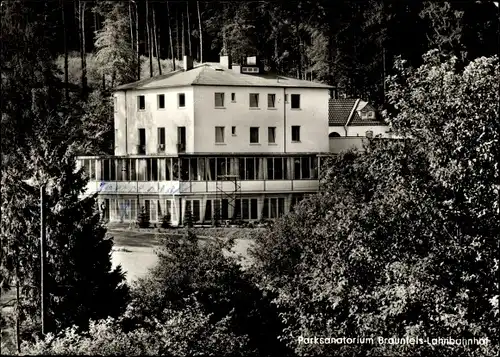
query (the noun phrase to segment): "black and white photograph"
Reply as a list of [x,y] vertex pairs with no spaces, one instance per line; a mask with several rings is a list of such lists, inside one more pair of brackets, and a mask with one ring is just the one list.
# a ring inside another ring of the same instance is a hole
[[0,0],[0,112],[1,116],[0,251],[0,355],[123,356],[257,356],[261,357],[352,356],[491,357],[500,355],[500,1],[342,0],[197,1],[191,0]]

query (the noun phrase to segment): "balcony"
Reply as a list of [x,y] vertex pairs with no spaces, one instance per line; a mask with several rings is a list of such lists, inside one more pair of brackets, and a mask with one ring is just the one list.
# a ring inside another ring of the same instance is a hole
[[[189,182],[177,181],[90,181],[87,185],[86,194],[92,194],[97,192],[108,194],[164,194],[168,195],[187,194],[215,194],[217,191],[217,185],[216,181],[193,181]],[[317,192],[319,189],[319,182],[316,178],[309,180],[255,180],[239,181],[242,193],[281,193],[304,192]],[[234,184],[231,182],[222,182],[223,188],[226,191],[234,190]]]

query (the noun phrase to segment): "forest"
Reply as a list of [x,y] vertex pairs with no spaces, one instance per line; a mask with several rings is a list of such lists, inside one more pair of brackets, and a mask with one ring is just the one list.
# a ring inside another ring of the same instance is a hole
[[[1,125],[0,229],[1,353],[22,355],[311,356],[498,356],[500,352],[499,314],[500,186],[499,58],[500,8],[492,1],[432,2],[402,1],[170,1],[16,1],[0,1]],[[197,62],[217,61],[220,54],[230,54],[235,62],[248,55],[258,55],[269,71],[337,86],[347,96],[361,97],[384,109],[383,117],[402,136],[401,140],[370,140],[364,151],[351,150],[325,159],[319,191],[262,230],[251,231],[253,265],[244,270],[238,258],[224,254],[234,242],[221,236],[207,241],[188,227],[176,230],[174,236],[158,233],[158,264],[143,277],[129,284],[120,266],[112,266],[113,241],[97,207],[97,196],[83,197],[89,177],[75,166],[75,156],[113,154],[113,125],[112,87],[179,68],[183,55],[192,55]],[[479,339],[486,344],[306,344],[301,337],[382,337],[434,339],[441,337],[464,341]]]
[[[29,21],[43,21],[47,49],[53,57],[66,57],[65,78],[68,78],[67,56],[80,58],[79,85],[86,88],[90,81],[105,83],[88,77],[102,78],[102,72],[110,75],[110,86],[150,76],[175,69],[175,59],[182,60],[183,55],[190,55],[198,62],[217,62],[219,55],[228,54],[236,63],[246,56],[257,55],[269,70],[302,79],[321,81],[339,88],[348,97],[362,97],[380,105],[384,105],[384,78],[393,73],[394,60],[399,56],[415,66],[420,65],[422,54],[433,48],[456,55],[465,62],[478,57],[494,55],[498,49],[498,10],[491,1],[432,2],[410,1],[330,1],[326,0],[274,1],[176,1],[126,0],[118,2],[81,0],[27,2]],[[87,54],[100,53],[102,61],[95,70],[87,61]],[[170,64],[162,65],[159,61],[168,59]],[[116,74],[117,70],[127,73]]]

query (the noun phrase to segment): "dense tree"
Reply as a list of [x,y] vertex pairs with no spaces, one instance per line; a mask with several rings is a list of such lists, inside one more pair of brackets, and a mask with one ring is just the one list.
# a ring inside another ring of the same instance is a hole
[[[131,308],[135,312],[124,322],[130,328],[139,326],[154,330],[156,328],[143,323],[146,317],[154,317],[165,323],[162,313],[166,310],[184,311],[183,309],[200,308],[203,313],[210,317],[211,323],[218,324],[223,323],[238,339],[246,343],[238,351],[238,355],[283,355],[286,351],[276,337],[281,329],[275,310],[270,306],[270,300],[257,289],[235,259],[224,255],[222,251],[231,249],[232,242],[212,241],[200,241],[190,231],[185,234],[173,237],[166,236],[162,240],[162,246],[158,252],[159,262],[145,278],[141,278],[133,287]],[[223,343],[231,345],[231,340]]]
[[[380,355],[489,356],[499,353],[498,326],[498,284],[492,277],[498,274],[499,196],[499,157],[498,90],[491,84],[500,82],[498,58],[479,58],[461,70],[454,58],[442,62],[433,51],[424,57],[424,65],[413,71],[397,61],[399,74],[391,79],[388,96],[395,108],[390,117],[394,128],[411,139],[389,141],[373,140],[364,153],[348,152],[326,162],[321,194],[299,205],[294,213],[277,222],[272,229],[261,237],[253,254],[256,261],[254,274],[261,278],[259,283],[276,296],[275,303],[283,312],[281,316],[286,326],[282,336],[299,355]],[[430,339],[440,337],[489,339],[489,343],[464,345],[396,344],[344,344],[324,345],[299,343],[298,337],[386,337]]]
[[111,82],[111,86],[122,84],[134,81],[136,77],[136,68],[137,64],[134,52],[132,48],[132,40],[130,36],[128,16],[125,4],[121,2],[113,2],[108,4],[100,10],[106,14],[103,28],[96,34],[95,44],[97,52],[97,59],[103,75],[107,75]]

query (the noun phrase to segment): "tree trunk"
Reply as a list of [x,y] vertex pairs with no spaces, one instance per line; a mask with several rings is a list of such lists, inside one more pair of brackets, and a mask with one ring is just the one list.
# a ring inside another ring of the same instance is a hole
[[141,74],[141,62],[140,58],[139,39],[139,26],[138,9],[137,2],[136,4],[134,0],[135,10],[135,37],[136,45],[137,65],[137,80],[140,80]]
[[176,69],[175,58],[173,46],[173,42],[171,25],[170,20],[169,3],[168,1],[166,2],[167,8],[167,14],[168,22],[169,34],[170,48],[173,67],[174,72]]
[[187,13],[186,11],[187,17],[187,31],[188,43],[188,47],[189,51],[188,52],[190,57],[192,57],[192,53],[191,34],[190,20],[189,9],[189,3],[190,2],[186,1],[186,7]]
[[200,63],[203,63],[203,48],[202,29],[202,25],[201,16],[200,12],[199,1],[197,1],[197,8],[199,23],[199,29],[200,47]]
[[156,19],[155,11],[155,7],[153,3],[152,7],[153,25],[155,49],[158,66],[159,75],[162,75],[161,65],[159,49],[158,42],[156,26],[156,22],[155,17]]
[[150,22],[149,15],[149,0],[146,0],[146,24],[147,40],[148,52],[150,67],[150,77],[153,77],[153,62],[151,50],[152,49],[151,36],[150,28],[149,23]]
[[130,37],[132,52],[134,52],[134,38],[132,14],[132,8],[131,1],[129,0],[129,19]]
[[21,311],[20,302],[20,294],[19,273],[19,262],[17,258],[19,255],[19,253],[16,257],[16,343],[17,351],[20,355],[21,351],[21,346],[20,325],[20,309]]
[[65,17],[65,11],[64,0],[61,0],[62,17],[63,35],[64,57],[64,73],[65,95],[65,99],[68,103],[69,99],[69,85],[68,64],[68,59],[67,38],[66,24]]
[[182,57],[186,55],[185,44],[185,34],[184,17],[182,11],[181,13],[182,31],[181,42],[182,40]]
[[179,30],[178,15],[178,11],[177,8],[175,12],[176,24],[176,58],[180,60],[180,47]]
[[85,97],[86,89],[87,85],[86,74],[86,60],[85,37],[85,9],[86,5],[85,1],[79,0],[79,28],[81,48],[80,47],[81,53],[81,68],[82,72],[81,75],[82,97]]

